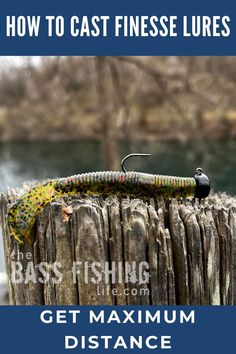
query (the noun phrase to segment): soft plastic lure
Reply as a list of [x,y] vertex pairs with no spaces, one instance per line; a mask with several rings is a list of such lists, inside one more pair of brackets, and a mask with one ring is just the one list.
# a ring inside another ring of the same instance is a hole
[[189,197],[204,198],[208,196],[210,189],[209,179],[203,172],[201,168],[198,168],[194,177],[180,177],[157,175],[135,172],[127,172],[124,166],[125,160],[133,156],[145,156],[150,154],[130,154],[122,160],[121,165],[123,172],[95,172],[76,175],[67,178],[53,179],[38,185],[25,193],[10,209],[8,215],[8,222],[10,234],[12,236],[21,243],[31,240],[31,231],[38,215],[45,205],[57,198],[67,195],[87,194],[98,194],[102,195],[113,194],[121,196],[142,197],[155,197],[162,196],[165,198],[174,198]]

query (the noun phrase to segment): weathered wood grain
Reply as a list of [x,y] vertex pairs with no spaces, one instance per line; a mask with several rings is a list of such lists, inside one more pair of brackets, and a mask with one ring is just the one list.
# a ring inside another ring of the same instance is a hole
[[169,200],[159,199],[141,200],[125,198],[92,196],[88,197],[79,196],[59,199],[46,206],[37,219],[34,232],[34,242],[21,246],[8,235],[7,220],[8,207],[18,198],[18,194],[12,192],[7,195],[2,194],[0,199],[1,219],[6,267],[8,277],[10,304],[47,304],[79,304],[154,305],[162,304],[167,305],[183,304],[200,305],[236,305],[236,198],[221,194],[212,195],[200,204],[198,200]]

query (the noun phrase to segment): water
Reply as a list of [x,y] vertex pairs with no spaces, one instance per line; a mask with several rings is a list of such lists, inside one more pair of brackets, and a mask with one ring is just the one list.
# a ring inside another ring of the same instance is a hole
[[[127,163],[127,169],[135,170],[145,172],[184,176],[192,176],[197,166],[201,166],[208,175],[211,181],[211,185],[215,191],[225,191],[232,195],[236,195],[236,161],[235,157],[236,151],[236,141],[220,141],[216,142],[199,142],[181,143],[177,142],[159,143],[121,143],[120,148],[120,155],[122,157],[131,152],[148,152],[152,153],[152,157],[140,158],[135,158]],[[0,144],[0,191],[5,192],[8,187],[20,187],[24,181],[31,180],[42,180],[48,178],[67,176],[84,172],[102,170],[102,161],[100,144],[97,142],[88,141],[84,142],[35,143],[8,143]],[[0,272],[4,270],[3,261],[2,247],[0,247]]]

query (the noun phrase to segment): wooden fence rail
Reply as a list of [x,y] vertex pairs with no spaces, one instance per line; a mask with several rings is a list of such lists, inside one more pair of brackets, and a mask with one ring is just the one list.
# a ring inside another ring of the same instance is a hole
[[58,200],[48,205],[38,217],[34,232],[34,242],[21,246],[8,235],[7,222],[7,212],[9,203],[19,198],[15,193],[1,196],[0,203],[5,257],[9,286],[10,304],[43,304],[47,305],[86,304],[115,304],[119,305],[132,304],[155,304],[228,305],[236,304],[236,199],[223,194],[219,195],[212,195],[199,205],[198,200],[174,200],[153,199],[144,201],[135,199],[120,199],[114,196],[104,197],[70,197]]

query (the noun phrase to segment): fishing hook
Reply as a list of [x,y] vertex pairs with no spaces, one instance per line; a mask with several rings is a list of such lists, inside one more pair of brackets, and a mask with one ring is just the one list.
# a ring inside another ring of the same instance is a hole
[[137,157],[142,156],[140,157],[144,156],[142,157],[146,156],[150,156],[152,154],[142,153],[134,153],[130,154],[123,158],[121,162],[121,167],[123,172],[126,173],[127,173],[127,171],[124,165],[125,161],[130,158],[133,157]]

